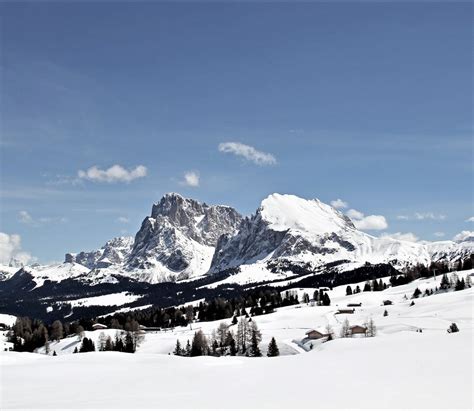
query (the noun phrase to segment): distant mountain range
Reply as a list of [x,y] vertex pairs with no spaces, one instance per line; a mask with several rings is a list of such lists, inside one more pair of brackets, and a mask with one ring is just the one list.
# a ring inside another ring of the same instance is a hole
[[120,237],[110,240],[99,250],[66,254],[64,263],[50,266],[33,265],[24,267],[0,267],[0,304],[6,294],[19,297],[24,293],[44,287],[57,293],[63,287],[77,297],[90,294],[93,289],[124,291],[133,283],[154,285],[164,283],[184,284],[194,280],[204,281],[209,288],[224,284],[264,284],[305,275],[318,275],[329,267],[337,272],[345,272],[369,264],[388,264],[400,271],[418,264],[428,265],[432,262],[444,262],[452,266],[474,253],[474,238],[467,237],[461,241],[447,241],[415,243],[387,237],[375,237],[357,229],[348,216],[318,200],[306,200],[293,195],[272,194],[263,201],[253,216],[243,217],[232,207],[206,204],[171,192],[152,206],[151,214],[144,219],[135,237]]

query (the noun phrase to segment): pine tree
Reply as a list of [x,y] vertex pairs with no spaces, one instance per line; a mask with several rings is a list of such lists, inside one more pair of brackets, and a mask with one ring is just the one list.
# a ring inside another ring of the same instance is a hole
[[388,316],[388,312],[385,308],[383,315],[384,316]]
[[350,285],[347,285],[346,290],[346,296],[352,295],[353,293],[352,294],[352,289]]
[[212,344],[212,355],[214,356],[218,356],[218,354],[217,350],[219,346],[219,345],[215,339]]
[[108,336],[105,342],[104,352],[105,351],[112,351],[113,349],[113,344],[112,340],[110,336]]
[[233,337],[230,341],[229,346],[229,352],[231,356],[236,356],[238,352],[234,338]]
[[177,339],[176,345],[175,349],[173,353],[174,355],[181,356],[182,354],[182,350],[181,345],[179,339]]
[[456,323],[452,323],[448,329],[448,333],[454,333],[459,332],[459,329]]
[[363,291],[366,292],[371,291],[371,287],[369,282],[366,282],[364,286]]
[[274,357],[279,356],[279,349],[277,345],[276,341],[274,337],[273,336],[268,346],[267,355],[269,357]]
[[77,346],[76,346],[73,352],[73,354],[74,354],[78,353],[78,349]]
[[447,273],[443,274],[440,285],[440,289],[445,290],[449,288],[450,288],[450,283],[447,274],[445,274]]
[[53,356],[57,356],[57,355],[56,351],[53,351]]
[[327,293],[324,293],[322,300],[323,307],[324,306],[330,306],[331,302],[331,301]]
[[136,349],[136,345],[134,337],[132,333],[133,332],[127,332],[125,338],[124,352],[130,353],[134,353]]
[[201,330],[198,330],[194,335],[191,345],[191,350],[190,355],[191,357],[198,356],[207,355],[207,354],[209,350],[206,338]]
[[259,348],[259,343],[262,337],[258,335],[258,330],[252,329],[252,334],[250,348],[250,355],[253,357],[258,357],[262,356],[261,352]]
[[190,342],[188,339],[187,342],[184,353],[185,356],[190,356],[191,354],[191,347]]
[[417,298],[422,294],[418,287],[417,287],[414,292],[412,296],[412,298]]

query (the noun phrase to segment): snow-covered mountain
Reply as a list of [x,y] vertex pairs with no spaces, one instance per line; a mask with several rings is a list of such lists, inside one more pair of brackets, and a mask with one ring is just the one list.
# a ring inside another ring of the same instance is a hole
[[105,243],[101,249],[88,252],[81,252],[76,254],[72,253],[65,254],[65,263],[77,263],[90,269],[90,270],[98,268],[106,268],[112,265],[119,265],[124,263],[127,259],[132,249],[134,242],[133,237],[117,237]]
[[[308,200],[292,195],[273,194],[264,199],[254,215],[244,218],[232,207],[217,205],[210,205],[170,192],[152,207],[151,214],[145,218],[135,237],[118,237],[108,241],[100,250],[66,254],[65,263],[46,266],[34,265],[20,269],[24,283],[27,277],[32,287],[40,287],[48,280],[55,282],[74,280],[86,285],[118,284],[121,278],[138,282],[155,284],[160,282],[192,279],[207,274],[210,281],[217,274],[229,269],[235,273],[240,271],[242,279],[238,275],[223,281],[242,283],[256,283],[277,280],[299,273],[294,270],[304,266],[304,272],[320,272],[329,264],[342,272],[367,264],[389,263],[399,270],[419,263],[428,265],[433,261],[444,261],[453,265],[474,253],[474,239],[466,235],[456,241],[424,242],[408,242],[384,236],[378,238],[358,230],[349,218],[334,208],[317,200]],[[0,270],[0,281],[13,280],[18,269],[10,267]]]
[[192,199],[187,199],[176,193],[172,193],[164,196],[159,203],[153,205],[151,215],[145,218],[137,234],[125,268],[129,272],[136,273],[135,277],[148,282],[155,282],[165,279],[185,279],[204,274],[209,270],[217,241],[224,234],[234,234],[242,219],[241,215],[231,207],[208,205]]
[[428,266],[433,261],[444,261],[452,263],[471,254],[474,250],[474,243],[470,237],[461,242],[447,241],[431,243],[418,243],[403,241],[385,236],[378,238],[358,230],[349,218],[334,208],[317,200],[307,200],[291,195],[273,194],[264,199],[254,215],[243,220],[236,235],[232,236],[223,236],[219,239],[213,259],[210,272],[216,273],[229,268],[253,265],[257,266],[284,260],[292,264],[309,266],[315,271],[326,264],[340,262],[357,264],[374,263],[389,263],[400,269],[420,263]]

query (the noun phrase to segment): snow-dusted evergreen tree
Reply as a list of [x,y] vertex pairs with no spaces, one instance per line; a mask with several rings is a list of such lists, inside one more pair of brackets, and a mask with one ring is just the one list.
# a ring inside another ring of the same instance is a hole
[[272,357],[279,356],[280,354],[279,349],[277,345],[276,341],[274,337],[273,336],[268,346],[267,355],[268,357]]
[[187,343],[184,351],[184,355],[186,356],[190,356],[191,354],[191,345],[189,340],[187,340]]
[[366,336],[371,337],[375,337],[377,330],[376,331],[376,326],[372,318],[370,318],[368,322],[365,324],[366,330]]

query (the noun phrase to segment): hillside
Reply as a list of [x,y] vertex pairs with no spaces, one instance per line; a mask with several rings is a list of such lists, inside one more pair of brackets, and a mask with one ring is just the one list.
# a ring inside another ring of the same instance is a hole
[[[152,406],[170,408],[191,407],[195,408],[298,407],[308,406],[308,394],[315,399],[318,408],[471,408],[472,358],[471,348],[473,327],[472,314],[473,288],[456,292],[452,291],[415,299],[415,305],[410,306],[410,298],[417,287],[422,291],[439,285],[440,277],[420,280],[378,292],[367,292],[345,296],[345,285],[328,292],[333,304],[327,308],[303,304],[278,309],[275,313],[254,318],[263,334],[261,348],[265,352],[269,339],[274,335],[283,355],[277,358],[213,357],[183,358],[169,355],[177,339],[188,340],[198,328],[209,335],[221,321],[193,324],[193,329],[179,327],[171,331],[147,334],[135,355],[111,352],[71,354],[78,342],[75,336],[50,346],[58,352],[58,357],[8,352],[0,356],[3,374],[8,376],[2,383],[1,408],[48,408],[52,407],[67,408],[73,396],[76,408],[102,407],[104,403],[110,408],[148,408]],[[308,353],[293,342],[303,338],[306,330],[323,328],[329,323],[337,335],[345,316],[355,325],[373,317],[377,327],[377,337],[338,339],[322,344],[316,343]],[[353,315],[335,315],[336,310],[350,303],[363,303]],[[460,328],[460,333],[450,334],[445,330],[454,321]],[[140,384],[129,385],[127,376],[140,376]],[[64,381],[65,372],[72,369],[72,383]],[[97,339],[101,332],[87,332],[87,336]],[[462,277],[474,274],[472,270],[458,273]],[[389,299],[394,303],[390,306],[382,306],[382,301]],[[49,375],[45,381],[36,379],[42,373]],[[336,395],[335,385],[344,391],[344,395]],[[313,291],[309,289],[296,289],[299,294]],[[26,390],[32,395],[22,396],[20,391]],[[105,330],[106,334],[114,335],[115,330]],[[78,390],[88,395],[75,396]],[[35,373],[28,372],[34,364]],[[386,308],[389,316],[382,316]]]

